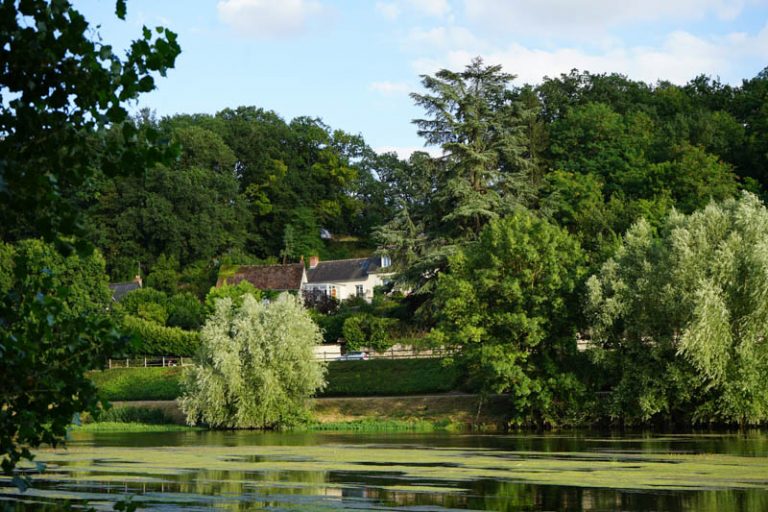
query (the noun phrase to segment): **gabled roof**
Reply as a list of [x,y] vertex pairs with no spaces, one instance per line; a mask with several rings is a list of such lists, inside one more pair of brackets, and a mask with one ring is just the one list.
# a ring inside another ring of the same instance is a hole
[[139,284],[135,282],[123,282],[121,283],[113,283],[109,284],[109,288],[111,289],[112,293],[112,301],[118,302],[128,293],[132,291],[141,288]]
[[223,284],[235,285],[244,280],[248,281],[258,289],[263,290],[282,291],[299,290],[302,284],[304,273],[304,267],[303,263],[295,263],[297,264],[275,265],[248,265],[238,267],[234,274],[217,283],[217,287]]
[[308,270],[308,283],[326,283],[344,281],[362,281],[366,280],[369,274],[377,272],[380,268],[380,257],[376,257],[323,261],[319,262],[316,267]]

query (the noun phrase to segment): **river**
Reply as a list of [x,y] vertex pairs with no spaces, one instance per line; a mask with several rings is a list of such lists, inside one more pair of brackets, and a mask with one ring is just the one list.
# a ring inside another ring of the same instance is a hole
[[413,510],[644,511],[648,510],[716,512],[768,510],[768,434],[762,431],[745,434],[623,435],[592,432],[496,435],[444,433],[278,433],[193,431],[158,433],[74,433],[66,449],[37,451],[37,460],[46,463],[46,472],[33,476],[33,488],[20,495],[7,479],[1,481],[0,498],[14,510],[43,510],[60,506],[65,500],[99,509],[111,509],[113,503],[128,498],[142,509],[157,510]]

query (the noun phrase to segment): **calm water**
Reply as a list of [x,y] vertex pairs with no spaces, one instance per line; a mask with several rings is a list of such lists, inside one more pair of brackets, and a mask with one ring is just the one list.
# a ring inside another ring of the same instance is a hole
[[128,496],[142,508],[160,510],[339,510],[561,510],[584,511],[620,510],[721,511],[768,511],[768,434],[756,432],[745,435],[647,435],[625,436],[588,433],[557,435],[380,434],[211,432],[75,434],[67,450],[41,450],[37,457],[49,466],[45,474],[35,476],[34,488],[20,496],[7,481],[0,481],[0,499],[14,510],[55,508],[66,500],[98,509],[110,509],[113,503]]

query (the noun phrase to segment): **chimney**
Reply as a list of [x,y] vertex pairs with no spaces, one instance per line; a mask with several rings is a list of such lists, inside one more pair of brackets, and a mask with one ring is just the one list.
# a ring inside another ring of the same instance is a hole
[[140,275],[136,275],[134,278],[133,282],[137,284],[138,284],[139,288],[143,286],[143,282],[141,277]]
[[309,268],[312,269],[316,268],[320,260],[319,256],[310,256],[309,259]]

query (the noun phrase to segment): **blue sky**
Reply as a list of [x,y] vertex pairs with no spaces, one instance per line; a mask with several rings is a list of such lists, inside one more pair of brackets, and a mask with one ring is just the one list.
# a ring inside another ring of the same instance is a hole
[[737,84],[768,66],[768,0],[280,0],[129,0],[126,22],[114,18],[114,0],[73,0],[76,7],[95,25],[104,41],[123,48],[140,33],[141,26],[163,25],[177,32],[183,52],[167,78],[158,80],[158,89],[143,97],[140,106],[152,108],[160,116],[178,113],[213,113],[227,107],[254,105],[275,111],[287,120],[300,115],[319,117],[332,127],[360,134],[377,150],[396,150],[403,156],[424,146],[410,120],[422,115],[407,95],[420,89],[419,75],[445,68],[459,70],[476,55],[518,76],[517,84],[539,82],[543,76],[555,76],[574,68],[598,72],[619,72],[650,83],[662,78],[680,84],[701,73],[720,77],[721,81]]

